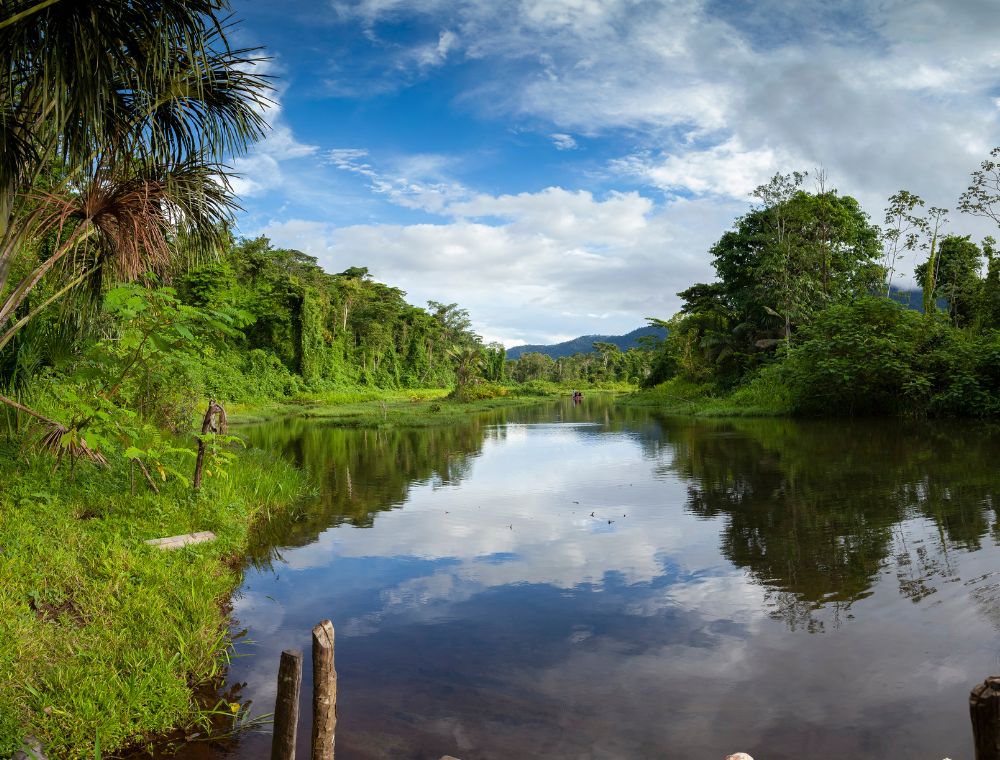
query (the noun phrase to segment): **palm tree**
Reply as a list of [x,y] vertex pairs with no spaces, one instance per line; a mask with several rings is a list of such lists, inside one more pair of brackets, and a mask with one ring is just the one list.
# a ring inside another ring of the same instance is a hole
[[[0,60],[5,70],[0,78],[0,352],[39,311],[87,284],[99,288],[103,279],[129,281],[166,269],[180,242],[197,253],[212,254],[221,248],[236,208],[224,161],[247,150],[267,128],[263,118],[269,87],[266,76],[253,71],[261,59],[256,48],[232,48],[227,37],[232,28],[226,0],[7,0],[0,4]],[[30,296],[43,281],[48,297],[36,304]],[[1,403],[16,404],[0,395]]]

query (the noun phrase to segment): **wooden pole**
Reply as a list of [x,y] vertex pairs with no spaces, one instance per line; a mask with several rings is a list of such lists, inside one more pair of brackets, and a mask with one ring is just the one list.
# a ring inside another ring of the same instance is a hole
[[335,742],[335,734],[337,719],[337,680],[334,657],[335,632],[331,620],[323,620],[312,629],[313,701],[312,750],[311,760],[334,760]]
[[973,688],[970,697],[970,713],[972,722],[975,752],[975,760],[1000,760],[1000,676],[993,676]]
[[[211,433],[227,434],[227,418],[224,408],[213,399],[210,399],[208,408],[204,417],[201,432],[202,436]],[[196,435],[198,445],[193,482],[193,487],[196,491],[200,489],[202,482],[202,472],[206,449],[204,438]]]
[[299,697],[302,675],[302,652],[297,650],[284,650],[281,655],[278,677],[274,717],[271,760],[294,760],[299,707]]

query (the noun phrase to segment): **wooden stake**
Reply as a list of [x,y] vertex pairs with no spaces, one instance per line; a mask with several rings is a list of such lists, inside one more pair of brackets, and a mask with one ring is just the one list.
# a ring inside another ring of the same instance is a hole
[[993,676],[973,688],[970,697],[970,713],[972,722],[975,752],[975,760],[1000,760],[1000,676]]
[[271,760],[294,760],[299,707],[299,697],[302,675],[302,652],[297,650],[284,650],[281,655],[278,677],[274,717],[274,728],[272,742]]
[[[227,433],[227,417],[224,408],[213,399],[210,399],[208,408],[204,417],[201,432],[203,436],[209,433],[220,433],[224,435]],[[198,449],[193,480],[193,487],[196,491],[200,489],[202,481],[202,471],[206,448],[203,437],[197,435]]]
[[330,620],[323,620],[312,629],[313,701],[312,750],[311,760],[334,760],[335,734],[337,719],[337,680],[334,656],[335,630]]

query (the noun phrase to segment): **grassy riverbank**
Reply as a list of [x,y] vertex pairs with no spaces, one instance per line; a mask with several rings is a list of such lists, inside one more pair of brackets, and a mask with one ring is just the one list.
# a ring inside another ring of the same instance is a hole
[[762,375],[745,386],[729,394],[720,394],[707,385],[691,383],[679,378],[674,378],[655,387],[622,397],[617,403],[628,406],[653,407],[664,413],[700,417],[775,417],[792,415],[793,410],[787,390],[769,381],[767,375]]
[[[374,389],[298,395],[292,398],[258,404],[234,404],[230,406],[229,421],[237,424],[247,424],[290,416],[321,418],[343,427],[423,427],[454,424],[471,414],[486,412],[496,409],[537,403],[541,400],[570,395],[574,389],[560,384],[535,382],[521,385],[494,386],[494,391],[504,394],[484,398],[461,400],[449,398],[449,389],[384,390]],[[620,392],[633,387],[618,384],[607,388],[591,389],[587,392]]]
[[[240,581],[240,568],[252,526],[272,513],[290,508],[306,488],[304,477],[284,461],[255,451],[241,454],[224,475],[210,478],[198,495],[176,479],[160,484],[160,494],[154,494],[139,477],[133,495],[127,466],[116,461],[105,471],[80,463],[72,475],[65,465],[58,476],[51,476],[52,461],[0,443],[0,651],[0,757],[9,757],[26,734],[37,736],[53,758],[93,758],[98,741],[103,752],[143,742],[147,737],[196,723],[200,713],[192,688],[219,675],[227,654],[228,600]],[[169,553],[145,545],[143,540],[202,530],[215,531],[218,540]]]

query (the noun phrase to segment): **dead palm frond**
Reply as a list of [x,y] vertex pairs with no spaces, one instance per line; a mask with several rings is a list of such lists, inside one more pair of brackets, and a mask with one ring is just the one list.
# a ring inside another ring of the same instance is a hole
[[0,395],[0,402],[32,417],[42,426],[43,432],[38,441],[38,449],[57,455],[56,468],[66,453],[70,454],[71,460],[82,458],[105,467],[109,462],[100,452],[91,448],[79,431],[49,418],[10,398]]

